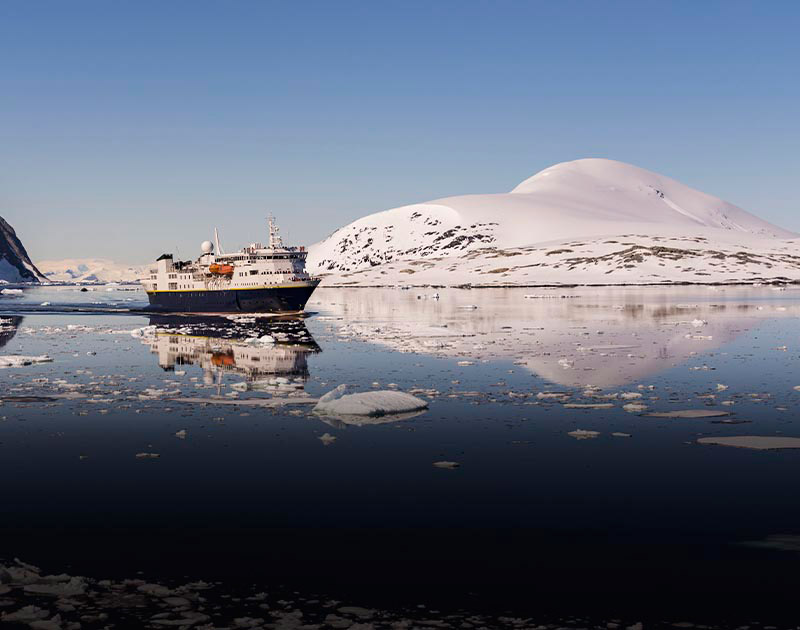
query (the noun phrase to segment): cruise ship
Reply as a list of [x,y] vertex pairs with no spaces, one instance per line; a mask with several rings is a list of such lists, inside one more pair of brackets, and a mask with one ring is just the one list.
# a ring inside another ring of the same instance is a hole
[[219,239],[215,229],[215,244],[207,240],[200,245],[202,253],[196,261],[175,261],[172,254],[164,254],[157,259],[155,267],[149,269],[141,281],[148,296],[151,311],[179,313],[287,313],[302,312],[307,302],[320,280],[308,274],[305,267],[307,253],[304,247],[292,247],[284,246],[274,219],[269,217],[269,244],[253,243],[237,252],[228,254],[220,252]]

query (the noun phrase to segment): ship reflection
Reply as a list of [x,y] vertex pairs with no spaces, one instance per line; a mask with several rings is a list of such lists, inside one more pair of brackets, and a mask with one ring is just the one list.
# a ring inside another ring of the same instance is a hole
[[203,383],[221,388],[224,380],[241,379],[229,386],[235,391],[268,391],[274,395],[295,393],[303,389],[309,376],[307,356],[321,351],[301,319],[267,320],[252,320],[242,319],[231,321],[218,318],[153,316],[149,324],[156,327],[155,334],[143,340],[157,356],[160,367],[166,371],[175,371],[185,366],[197,366],[203,370]]
[[2,316],[0,319],[0,349],[7,345],[16,334],[20,325],[24,318],[20,316]]

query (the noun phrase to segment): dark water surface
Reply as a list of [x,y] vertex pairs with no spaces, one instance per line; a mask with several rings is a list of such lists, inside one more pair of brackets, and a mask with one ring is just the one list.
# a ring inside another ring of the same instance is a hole
[[[700,437],[748,435],[798,437],[800,297],[796,289],[683,288],[554,291],[506,290],[434,290],[318,290],[306,319],[153,318],[125,313],[65,313],[60,305],[124,308],[142,306],[140,292],[35,289],[20,298],[0,297],[0,355],[48,355],[53,362],[0,369],[0,557],[19,557],[53,571],[115,577],[135,575],[265,583],[383,606],[416,604],[558,614],[634,615],[704,620],[794,619],[800,557],[800,450],[765,451],[697,444]],[[354,391],[400,389],[429,400],[429,410],[415,417],[354,419],[316,416],[310,405],[290,401],[324,394],[344,382]],[[194,397],[232,402],[272,398],[291,402],[275,408],[184,401]],[[728,416],[666,419],[643,414],[679,410],[724,411]],[[600,433],[582,440],[568,434],[578,429]],[[432,466],[438,460],[458,462],[454,470]],[[327,446],[320,438],[326,433],[337,439]],[[271,334],[277,343],[253,340]]]

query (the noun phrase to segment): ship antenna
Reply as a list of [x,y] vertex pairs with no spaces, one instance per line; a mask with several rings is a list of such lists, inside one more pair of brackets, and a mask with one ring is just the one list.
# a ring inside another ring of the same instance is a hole
[[221,248],[217,229],[215,226],[214,231],[214,233],[216,246],[216,250],[218,254],[222,254],[224,253]]
[[271,214],[268,216],[269,236],[269,245],[270,249],[278,249],[283,247],[282,240],[279,233],[279,229],[275,222],[274,218]]

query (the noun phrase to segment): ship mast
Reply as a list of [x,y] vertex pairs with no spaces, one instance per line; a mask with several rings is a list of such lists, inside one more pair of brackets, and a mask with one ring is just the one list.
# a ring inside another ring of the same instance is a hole
[[268,215],[269,237],[269,248],[274,250],[283,248],[282,238],[279,233],[279,229],[275,222],[273,215]]
[[214,231],[214,233],[217,253],[221,255],[222,254],[224,253],[220,245],[219,237],[217,228],[215,226]]

